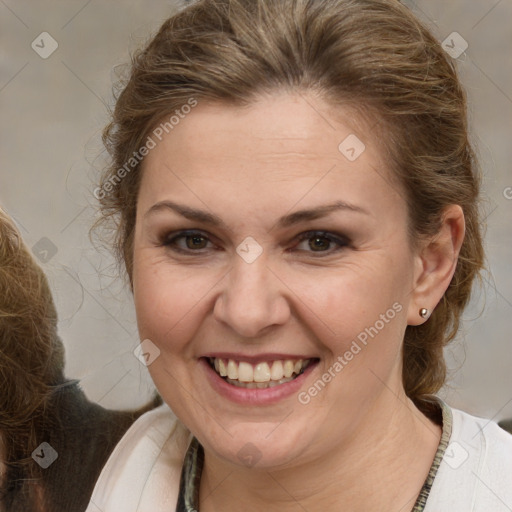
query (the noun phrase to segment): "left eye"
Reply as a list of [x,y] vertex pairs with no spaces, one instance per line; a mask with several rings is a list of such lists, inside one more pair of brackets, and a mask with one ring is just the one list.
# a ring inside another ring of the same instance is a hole
[[[348,245],[348,241],[328,233],[324,232],[313,231],[304,233],[299,236],[299,245],[307,241],[307,245],[311,252],[331,253],[341,249]],[[333,251],[328,248],[333,244],[339,247]]]

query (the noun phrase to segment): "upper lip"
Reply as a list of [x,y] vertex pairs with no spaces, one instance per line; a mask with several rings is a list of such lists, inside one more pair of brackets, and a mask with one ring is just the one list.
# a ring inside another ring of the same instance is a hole
[[238,353],[224,352],[210,352],[201,357],[208,358],[218,358],[227,360],[241,361],[256,364],[254,363],[282,360],[298,360],[315,359],[315,356],[310,356],[298,354],[267,353],[252,355]]

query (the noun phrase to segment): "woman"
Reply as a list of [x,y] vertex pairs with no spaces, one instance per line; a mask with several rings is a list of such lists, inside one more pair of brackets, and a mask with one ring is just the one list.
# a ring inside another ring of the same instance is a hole
[[138,53],[103,138],[114,160],[96,190],[105,218],[117,221],[116,248],[125,265],[133,293],[140,335],[153,380],[167,405],[142,417],[125,435],[104,468],[91,499],[90,511],[338,510],[365,511],[499,511],[512,509],[512,438],[494,423],[451,408],[435,395],[445,381],[444,346],[454,337],[483,258],[478,212],[479,183],[467,129],[465,96],[452,63],[433,36],[395,0],[202,0],[187,7],[167,21],[146,48]]
[[57,315],[46,277],[23,242],[12,220],[0,208],[0,491],[0,510],[8,512],[48,511],[55,512],[78,512],[86,509],[97,477],[115,445],[135,420],[145,412],[162,403],[159,399],[139,410],[127,412],[108,410],[88,400],[76,381],[64,377],[64,347],[57,334]]

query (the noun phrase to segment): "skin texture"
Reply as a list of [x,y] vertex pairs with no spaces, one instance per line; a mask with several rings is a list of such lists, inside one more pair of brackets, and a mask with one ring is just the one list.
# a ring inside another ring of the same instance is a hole
[[[297,502],[308,510],[337,510],[341,502],[350,510],[382,510],[382,502],[391,510],[410,510],[428,472],[441,435],[441,428],[421,414],[405,395],[401,380],[401,347],[406,326],[424,323],[418,312],[422,306],[433,310],[450,282],[464,233],[464,218],[458,205],[447,209],[443,227],[434,241],[426,240],[414,251],[407,236],[407,210],[400,187],[393,181],[370,130],[348,110],[336,110],[312,95],[275,94],[263,97],[247,108],[201,102],[145,159],[138,201],[134,243],[133,290],[141,339],[151,339],[161,354],[148,368],[162,397],[204,446],[206,456],[201,488],[201,510],[255,510],[297,510]],[[357,335],[376,323],[396,303],[402,309],[307,405],[298,402],[297,392],[273,404],[247,406],[235,403],[213,390],[200,358],[211,353],[234,353],[249,357],[264,354],[282,354],[320,359],[298,391],[306,391],[346,352]],[[280,229],[276,222],[282,215],[335,202],[351,203],[365,212],[342,209],[324,217]],[[218,227],[184,218],[166,207],[147,212],[164,199],[219,215],[227,227]],[[352,163],[337,149],[341,141],[354,132],[366,145],[365,151]],[[248,235],[254,238],[264,251],[254,262],[248,264],[235,250]],[[186,228],[202,232],[198,247],[184,237],[174,243],[188,253],[182,255],[163,243]],[[298,236],[313,229],[349,239],[341,245],[313,237],[300,241]],[[237,454],[250,442],[259,456],[255,467],[246,467]]]

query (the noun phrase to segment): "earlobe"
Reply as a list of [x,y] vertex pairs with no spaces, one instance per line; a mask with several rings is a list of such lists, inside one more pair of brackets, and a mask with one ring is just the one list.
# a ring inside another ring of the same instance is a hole
[[456,268],[459,255],[465,233],[465,224],[463,210],[459,205],[450,205],[444,209],[440,230],[437,234],[424,242],[416,257],[417,271],[414,281],[414,286],[408,312],[408,325],[419,325],[426,322],[443,296],[450,283]]

